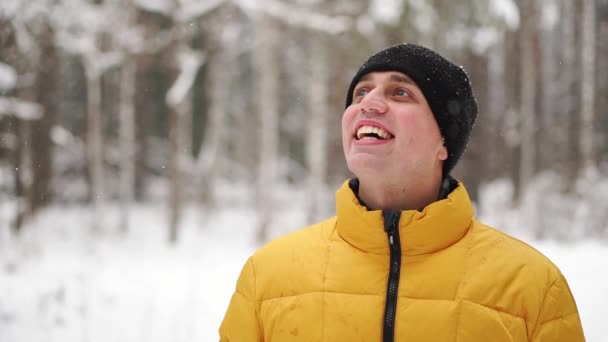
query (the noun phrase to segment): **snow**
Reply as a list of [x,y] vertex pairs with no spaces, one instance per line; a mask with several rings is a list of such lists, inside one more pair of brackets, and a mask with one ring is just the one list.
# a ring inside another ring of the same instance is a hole
[[[75,207],[56,207],[47,211],[28,226],[24,237],[18,241],[3,241],[0,262],[0,341],[75,341],[92,340],[115,341],[206,341],[218,340],[216,331],[233,290],[240,269],[255,247],[249,241],[253,213],[243,209],[237,216],[228,211],[215,216],[212,225],[198,227],[192,220],[183,229],[180,243],[175,246],[166,245],[167,231],[163,227],[166,220],[160,207],[138,207],[132,215],[133,229],[126,237],[117,232],[94,237],[82,222],[88,222],[90,214],[87,209]],[[230,239],[239,234],[245,238]]]
[[556,172],[546,171],[535,175],[526,188],[522,197],[522,210],[518,210],[513,206],[514,186],[510,180],[499,179],[482,185],[480,193],[480,211],[482,220],[494,226],[499,227],[530,240],[536,236],[553,236],[566,241],[579,240],[587,236],[608,236],[608,198],[606,194],[608,190],[608,178],[602,177],[593,172],[588,172],[577,179],[574,192],[570,193],[562,191],[566,183]]
[[59,125],[54,125],[51,130],[51,141],[58,146],[65,147],[75,142],[75,138],[71,132],[65,128]]
[[166,102],[170,107],[174,107],[181,103],[193,85],[199,68],[205,62],[205,55],[202,53],[197,51],[184,49],[186,50],[178,52],[177,59],[180,71],[178,76],[174,83],[168,91],[166,97]]
[[233,3],[247,13],[261,12],[286,23],[292,26],[311,29],[335,35],[346,32],[352,28],[354,24],[351,18],[344,16],[329,16],[311,11],[301,6],[294,6],[281,1],[269,0],[264,1],[261,7],[261,2],[254,0],[232,0]]
[[605,273],[608,268],[608,245],[588,240],[574,244],[567,244],[552,242],[537,242],[532,245],[551,259],[561,270],[569,284],[577,303],[587,342],[608,342],[605,326],[608,309],[608,277]]
[[422,33],[427,35],[431,33],[436,28],[435,26],[438,20],[438,17],[435,8],[431,4],[426,1],[422,0],[412,0],[408,3],[412,8],[412,12],[416,14],[413,19],[413,23],[417,30]]
[[212,11],[221,5],[225,3],[225,0],[205,0],[203,1],[200,0],[196,1],[185,2],[182,6],[180,6],[176,12],[175,17],[179,22],[187,22],[192,21],[197,18],[201,17]]
[[559,21],[560,19],[559,6],[556,2],[550,1],[541,7],[541,26],[544,30],[549,31],[553,30]]
[[8,114],[13,115],[22,120],[36,120],[41,118],[43,110],[41,106],[35,103],[18,99],[11,97],[0,97],[0,116]]
[[261,12],[291,25],[316,30],[333,34],[339,34],[347,31],[352,28],[354,24],[350,18],[345,16],[329,16],[309,10],[304,6],[299,6],[290,4],[283,1],[267,0],[263,2],[255,0],[193,0],[180,2],[179,6],[174,9],[173,2],[166,0],[136,0],[136,4],[140,8],[148,11],[170,16],[175,12],[175,19],[183,23],[188,22],[205,15],[222,5],[231,4],[236,6],[246,13],[252,13]]
[[399,22],[401,15],[403,11],[403,0],[371,0],[369,11],[368,11],[373,18],[380,22],[391,25],[395,25]]
[[0,17],[5,18],[9,18],[15,15],[16,12],[18,12],[18,9],[21,4],[19,2],[15,1],[4,1],[0,2]]
[[225,0],[201,0],[179,1],[175,5],[175,2],[168,0],[135,0],[136,5],[141,9],[149,12],[162,14],[169,17],[173,15],[176,20],[183,23],[188,22],[205,15],[220,6],[228,2]]
[[[6,220],[0,220],[0,342],[55,341],[218,341],[217,331],[234,289],[241,267],[258,246],[254,242],[255,217],[252,193],[244,187],[224,186],[219,190],[221,211],[206,213],[193,206],[187,207],[181,228],[179,242],[175,245],[168,245],[167,212],[163,201],[133,206],[131,230],[125,235],[118,230],[119,212],[118,204],[111,205],[106,213],[107,221],[117,223],[103,233],[92,233],[87,223],[92,214],[89,208],[77,206],[55,206],[46,210],[27,224],[19,240],[7,235]],[[589,240],[567,244],[548,241],[539,242],[521,236],[555,262],[566,276],[577,301],[587,338],[591,342],[604,342],[604,320],[608,313],[608,295],[605,271],[608,267],[608,245]],[[274,236],[303,226],[304,190],[285,189],[277,198],[293,195],[294,201],[280,201],[282,215],[275,222]],[[5,201],[1,202],[0,213],[4,219],[13,206]],[[498,197],[493,199],[497,205],[502,200]],[[509,187],[502,182],[506,192]]]
[[519,9],[516,3],[512,0],[494,0],[490,2],[490,9],[494,16],[503,20],[509,29],[514,30],[519,29],[520,21],[520,16]]
[[481,55],[486,53],[488,49],[496,44],[500,39],[500,33],[495,27],[489,26],[485,26],[473,31],[472,33],[471,44],[473,50],[477,55]]
[[371,17],[371,16],[365,14],[358,17],[356,21],[356,27],[358,32],[365,36],[366,36],[370,37],[375,31],[375,23]]
[[17,80],[17,74],[15,70],[10,65],[0,62],[0,93],[13,89],[15,87]]
[[142,9],[153,13],[157,13],[161,14],[168,15],[172,12],[174,4],[172,0],[134,0],[137,6]]

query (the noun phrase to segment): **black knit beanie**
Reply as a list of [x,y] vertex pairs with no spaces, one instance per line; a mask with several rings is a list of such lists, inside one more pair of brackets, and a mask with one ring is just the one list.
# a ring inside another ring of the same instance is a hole
[[464,151],[478,111],[477,103],[472,91],[470,80],[464,69],[454,64],[430,49],[414,44],[399,44],[383,50],[370,57],[360,68],[354,77],[349,87],[346,99],[346,108],[352,103],[354,89],[361,78],[366,74],[377,71],[396,71],[404,73],[412,79],[421,90],[430,106],[442,134],[448,152],[448,156],[443,165],[443,178],[447,177],[458,161]]

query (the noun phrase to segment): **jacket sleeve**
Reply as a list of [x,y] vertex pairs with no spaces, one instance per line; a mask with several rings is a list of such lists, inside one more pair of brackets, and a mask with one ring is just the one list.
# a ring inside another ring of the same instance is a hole
[[262,342],[263,339],[258,319],[258,306],[255,297],[255,271],[252,258],[250,258],[245,265],[242,270],[238,280],[236,290],[232,297],[223,321],[219,330],[220,338],[220,342]]
[[536,342],[554,342],[565,341],[572,342],[585,341],[581,323],[575,301],[566,280],[563,275],[559,274],[559,276],[553,283],[548,290],[545,295],[537,322],[536,327],[533,332],[531,341]]

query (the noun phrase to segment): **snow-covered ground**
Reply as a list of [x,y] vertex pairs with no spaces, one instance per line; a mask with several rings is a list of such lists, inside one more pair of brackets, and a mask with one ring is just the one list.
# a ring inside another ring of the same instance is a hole
[[133,228],[125,237],[115,229],[113,233],[91,234],[88,227],[89,217],[87,211],[80,208],[54,208],[45,212],[27,227],[23,238],[13,242],[2,241],[0,252],[0,342],[71,341],[218,341],[216,331],[234,288],[234,283],[245,260],[255,250],[252,242],[253,212],[241,211],[224,211],[211,218],[208,225],[194,224],[200,218],[190,214],[183,226],[179,243],[172,246],[167,243],[166,216],[163,209],[149,206],[135,209],[132,217]]
[[[15,241],[6,234],[6,227],[0,227],[0,275],[0,342],[71,341],[173,341],[218,341],[217,330],[232,293],[241,267],[255,248],[253,231],[255,219],[254,212],[245,205],[219,211],[212,216],[204,217],[194,208],[188,208],[183,222],[180,239],[176,245],[167,245],[166,213],[161,204],[134,207],[130,232],[124,236],[111,226],[116,221],[117,208],[110,206],[106,218],[106,231],[96,234],[89,231],[89,211],[80,207],[53,207],[42,213],[25,228],[23,236]],[[588,341],[597,342],[608,341],[605,321],[608,316],[608,245],[590,240],[567,245],[550,242],[530,242],[558,264],[568,279],[577,301]],[[297,228],[303,224],[302,205],[284,209],[277,223],[287,229]]]

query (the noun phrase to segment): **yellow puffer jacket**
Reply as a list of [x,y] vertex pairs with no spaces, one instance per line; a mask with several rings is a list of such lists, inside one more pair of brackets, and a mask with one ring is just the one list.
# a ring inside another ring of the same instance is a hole
[[[444,199],[431,204],[422,211],[403,211],[399,223],[401,265],[399,269],[394,326],[394,341],[566,341],[570,342],[585,341],[575,302],[565,279],[556,266],[531,247],[475,220],[471,203],[464,186],[460,184]],[[220,340],[225,342],[346,341],[382,341],[390,262],[389,245],[381,211],[369,211],[359,203],[346,182],[337,193],[337,217],[295,232],[273,241],[255,253],[244,266],[220,330]]]

